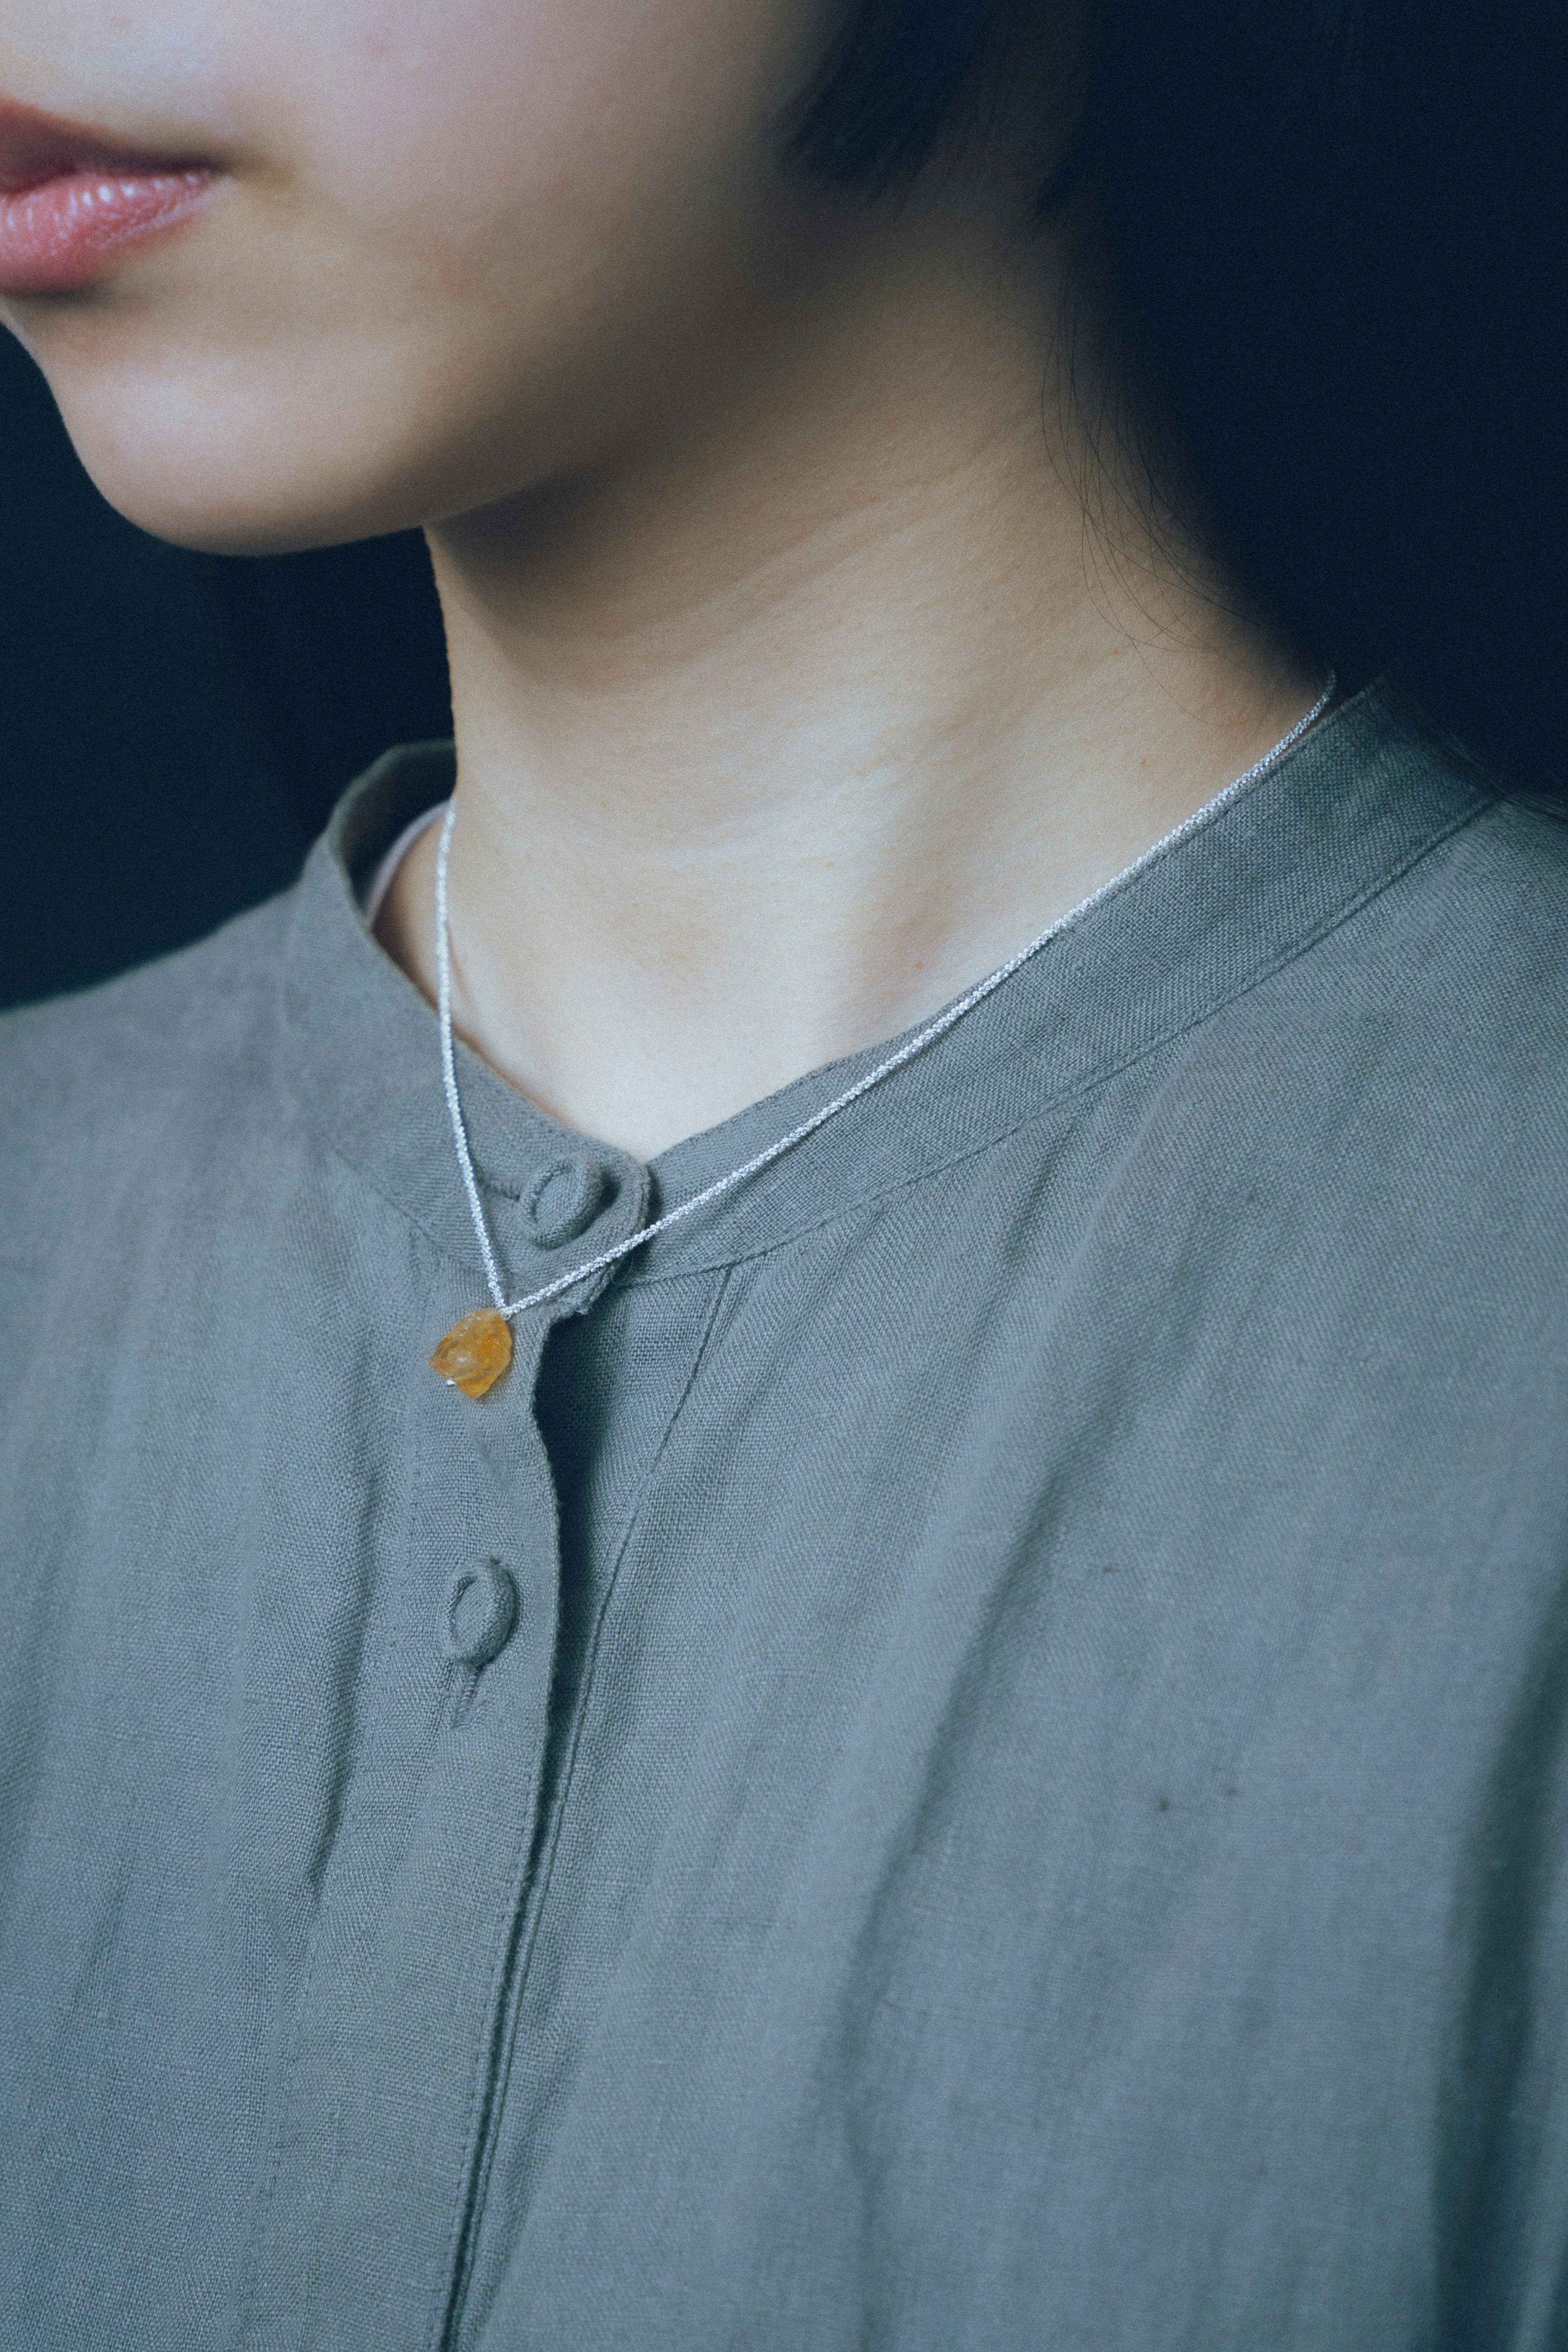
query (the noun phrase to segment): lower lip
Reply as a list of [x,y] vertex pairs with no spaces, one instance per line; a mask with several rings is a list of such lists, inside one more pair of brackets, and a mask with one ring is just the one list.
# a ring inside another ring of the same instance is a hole
[[184,225],[211,198],[219,175],[209,169],[126,172],[80,170],[61,174],[26,190],[0,195],[0,297],[72,292],[95,283],[121,256]]

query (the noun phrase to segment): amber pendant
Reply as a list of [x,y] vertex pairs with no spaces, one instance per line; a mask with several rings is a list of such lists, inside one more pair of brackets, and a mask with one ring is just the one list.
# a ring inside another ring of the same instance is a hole
[[471,1399],[482,1398],[508,1369],[514,1353],[510,1322],[493,1307],[470,1311],[444,1337],[428,1360],[433,1370]]

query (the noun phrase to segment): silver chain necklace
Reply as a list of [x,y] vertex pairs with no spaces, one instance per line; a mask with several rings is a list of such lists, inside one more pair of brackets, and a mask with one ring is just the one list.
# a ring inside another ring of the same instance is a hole
[[860,1078],[768,1146],[631,1235],[587,1258],[569,1271],[508,1303],[481,1200],[457,1085],[452,1024],[448,862],[456,814],[455,801],[447,807],[439,835],[435,876],[435,942],[442,1076],[455,1147],[492,1305],[466,1314],[444,1337],[430,1359],[433,1369],[471,1398],[484,1395],[508,1367],[512,1352],[511,1322],[615,1264],[779,1160],[931,1045],[1086,913],[1270,770],[1321,718],[1333,697],[1337,679],[1332,671],[1318,700],[1261,759],[912,1035]]

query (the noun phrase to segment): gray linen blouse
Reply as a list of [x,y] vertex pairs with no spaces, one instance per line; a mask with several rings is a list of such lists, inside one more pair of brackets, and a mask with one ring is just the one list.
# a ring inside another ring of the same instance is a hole
[[[0,1577],[0,2344],[45,2352],[1542,2352],[1568,2341],[1568,832],[1422,745],[1367,694],[1092,911],[949,1035],[758,1179],[520,1327],[515,1369],[482,1405],[439,1383],[424,1358],[484,1287],[444,1117],[433,1014],[365,932],[354,884],[450,772],[443,749],[394,753],[351,793],[293,893],[165,964],[0,1024],[4,1565]],[[469,1056],[461,1081],[507,1279],[533,1286],[750,1154],[853,1074],[840,1064],[645,1166],[550,1124]]]

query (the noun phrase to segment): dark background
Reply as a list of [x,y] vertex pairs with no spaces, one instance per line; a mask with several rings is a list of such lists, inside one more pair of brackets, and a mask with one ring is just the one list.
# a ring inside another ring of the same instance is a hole
[[200,558],[156,541],[119,518],[94,489],[76,458],[42,378],[14,340],[0,331],[0,1005],[26,1002],[88,984],[191,940],[287,885],[340,792],[383,748],[450,731],[439,617],[422,541],[412,536],[306,556],[248,562]]
[[191,940],[292,880],[305,846],[304,832],[263,761],[221,654],[214,618],[196,561],[135,530],[103,502],[77,461],[43,381],[13,339],[0,332],[0,1002],[14,1003],[82,985]]

